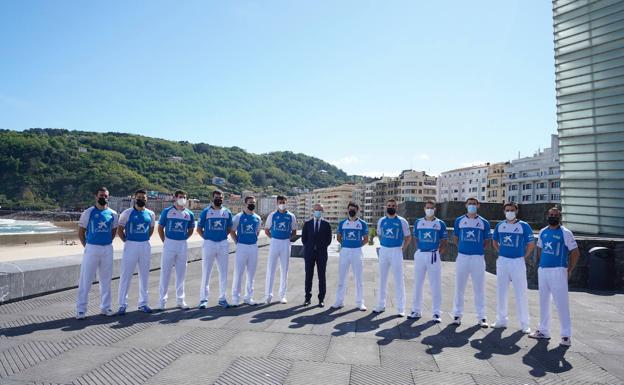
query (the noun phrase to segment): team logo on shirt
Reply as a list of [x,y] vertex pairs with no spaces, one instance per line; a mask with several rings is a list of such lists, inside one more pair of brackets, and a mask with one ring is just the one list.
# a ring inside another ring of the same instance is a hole
[[345,238],[348,240],[357,240],[356,232],[354,231],[348,231]]
[[475,230],[470,230],[470,231],[466,231],[465,236],[466,234],[466,240],[476,240]]
[[176,231],[183,231],[183,222],[179,221],[177,222],[175,222],[174,225],[173,230]]
[[144,233],[147,232],[147,228],[145,227],[145,223],[140,223],[136,225],[136,229],[135,227],[136,232],[140,232]]
[[510,235],[508,235],[503,237],[503,245],[508,246],[513,246],[512,236]]
[[97,223],[97,227],[95,231],[98,232],[104,232],[108,231],[108,227],[106,221],[101,221]]
[[552,242],[545,242],[544,245],[544,251],[551,251],[552,253],[553,249]]
[[209,228],[212,230],[219,230],[217,231],[223,230],[223,222],[220,220],[215,220],[211,221],[208,221],[209,225]]
[[286,222],[281,222],[277,223],[277,228],[280,230],[286,230]]
[[424,232],[423,235],[423,240],[432,240],[432,233],[428,231],[429,232]]

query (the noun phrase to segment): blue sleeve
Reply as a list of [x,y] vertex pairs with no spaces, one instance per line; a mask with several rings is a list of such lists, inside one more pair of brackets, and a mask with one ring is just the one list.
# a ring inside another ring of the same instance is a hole
[[189,210],[189,214],[190,218],[189,228],[195,228],[195,219],[194,214],[193,212]]
[[484,240],[492,239],[491,228],[489,223],[487,220],[483,220],[484,224]]
[[459,226],[460,218],[457,218],[454,223],[454,235],[459,237],[459,231],[460,233]]
[[448,235],[447,228],[446,224],[442,221],[440,221],[441,226],[440,231],[440,239],[443,240],[448,239]]
[[162,211],[159,218],[159,222],[158,222],[160,226],[166,227],[166,219],[168,210],[166,209]]
[[206,214],[205,216],[206,209],[205,209],[200,213],[199,220],[197,226],[199,228],[203,230],[204,230],[205,224],[205,220]]
[[229,231],[232,229],[233,225],[232,217],[233,217],[231,212],[229,210],[228,215],[228,217],[226,223],[226,227],[228,230]]
[[417,224],[418,226],[419,219],[417,219],[414,223],[413,227],[413,231],[412,232],[415,237],[418,237]]
[[342,233],[342,229],[344,221],[344,220],[340,222],[339,223],[337,229],[337,233],[340,233],[338,234]]
[[499,233],[498,229],[500,225],[501,221],[495,228],[492,237],[493,239],[498,242],[499,237]]
[[528,244],[534,241],[535,239],[533,232],[531,228],[528,224],[529,223],[523,223],[523,225],[524,231],[523,231],[525,238],[525,242]]
[[367,223],[363,221],[363,230],[364,236],[368,236],[369,232],[368,225]]

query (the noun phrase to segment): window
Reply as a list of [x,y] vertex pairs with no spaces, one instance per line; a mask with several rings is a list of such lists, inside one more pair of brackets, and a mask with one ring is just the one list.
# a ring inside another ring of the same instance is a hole
[[485,192],[485,187],[482,187],[481,191],[484,192]]
[[491,193],[492,197],[497,197],[497,190],[493,190]]
[[560,181],[555,181],[551,182],[551,188],[559,188],[560,186]]
[[547,199],[547,194],[538,194],[537,196],[536,194],[536,199],[534,200],[539,201],[546,201]]
[[532,184],[528,183],[529,184],[523,184],[522,186],[522,190],[531,190],[532,188]]
[[527,202],[531,200],[531,195],[522,195],[522,202]]
[[554,201],[559,201],[560,199],[560,194],[551,194],[551,200]]
[[509,191],[517,191],[518,189],[518,185],[509,185]]
[[539,189],[545,189],[546,187],[546,183],[544,182],[539,182],[538,184],[537,182],[536,188]]

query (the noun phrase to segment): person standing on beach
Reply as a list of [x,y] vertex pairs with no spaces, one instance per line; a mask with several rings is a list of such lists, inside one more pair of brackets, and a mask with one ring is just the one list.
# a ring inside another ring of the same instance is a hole
[[134,206],[123,211],[120,216],[117,233],[121,240],[125,242],[121,263],[121,268],[118,295],[119,310],[117,315],[125,315],[128,304],[128,292],[134,271],[138,264],[139,288],[139,295],[138,310],[145,313],[153,312],[148,305],[148,284],[151,256],[151,250],[150,239],[153,233],[155,224],[155,213],[145,207],[147,202],[147,192],[143,189],[139,189],[134,194]]
[[118,223],[118,213],[108,207],[109,190],[105,187],[100,187],[95,193],[96,204],[83,211],[79,221],[79,239],[84,248],[83,258],[81,266],[76,307],[76,319],[84,319],[86,315],[89,291],[97,273],[100,286],[100,292],[101,300],[100,307],[102,315],[111,316],[115,314],[111,308],[111,288],[113,261],[113,249],[112,242],[115,236]]

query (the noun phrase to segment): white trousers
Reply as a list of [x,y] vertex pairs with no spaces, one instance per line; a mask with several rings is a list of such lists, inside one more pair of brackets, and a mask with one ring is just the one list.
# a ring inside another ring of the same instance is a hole
[[254,288],[254,279],[257,266],[258,256],[258,248],[257,244],[253,244],[253,245],[238,243],[236,247],[236,252],[235,267],[233,276],[232,295],[232,300],[235,304],[240,302],[240,295],[243,275],[246,271],[246,288],[243,300],[248,301],[253,298]]
[[472,278],[474,301],[478,320],[485,319],[486,315],[485,286],[485,260],[483,255],[467,255],[459,253],[456,260],[456,280],[453,315],[456,317],[462,317],[464,308],[464,295],[469,276]]
[[560,321],[560,333],[561,337],[571,337],[571,321],[569,308],[568,287],[568,273],[567,268],[563,267],[545,268],[540,267],[538,270],[538,279],[540,303],[540,321],[539,330],[546,335],[550,337],[550,317],[551,297],[557,308]]
[[404,312],[406,299],[405,298],[405,289],[403,271],[403,253],[401,247],[396,247],[390,248],[382,246],[379,250],[379,264],[380,272],[378,306],[380,308],[384,308],[386,303],[387,285],[388,272],[392,270],[394,281],[396,304],[395,304],[398,312]]
[[88,295],[92,284],[96,277],[96,272],[99,281],[100,295],[101,299],[100,306],[100,310],[107,310],[111,308],[111,286],[113,262],[113,245],[100,245],[86,244],[81,265],[78,287],[77,304],[76,303],[77,312],[86,312],[88,303]]
[[523,328],[529,327],[529,321],[526,266],[524,257],[516,258],[508,258],[499,256],[497,260],[497,316],[496,323],[499,324],[507,325],[508,321],[508,289],[510,281],[513,287],[515,296],[517,316],[520,322],[520,327]]
[[138,307],[144,306],[148,306],[148,283],[151,258],[151,246],[149,241],[140,242],[127,240],[125,243],[121,263],[120,280],[118,294],[118,302],[120,307],[128,307],[127,297],[133,275],[138,265],[139,292]]
[[417,250],[414,255],[414,281],[413,296],[412,311],[417,313],[422,314],[423,300],[423,288],[426,275],[428,275],[430,289],[432,300],[432,313],[440,316],[441,298],[441,260],[439,251],[423,251]]
[[208,300],[209,294],[209,288],[212,269],[216,261],[219,278],[219,300],[225,300],[226,298],[229,246],[227,240],[224,240],[217,242],[205,239],[203,244],[202,255],[202,276],[200,290],[200,301],[204,301]]
[[338,276],[336,299],[336,304],[343,305],[346,289],[346,279],[347,281],[350,266],[352,267],[355,284],[356,304],[358,307],[364,305],[363,296],[363,262],[362,260],[363,256],[361,247],[359,248],[346,248],[344,247],[340,249],[339,259]]
[[185,276],[187,264],[187,244],[186,240],[173,240],[165,237],[161,259],[160,281],[159,296],[160,294],[159,303],[163,308],[167,301],[168,295],[168,287],[172,267],[176,270],[175,279],[176,297],[178,305],[184,303],[185,293],[184,287],[185,283]]
[[269,249],[269,254],[267,263],[267,267],[265,287],[265,293],[266,297],[273,297],[273,287],[275,279],[275,273],[278,260],[280,265],[280,273],[279,298],[285,298],[287,290],[288,271],[291,248],[290,239],[279,239],[271,238]]

